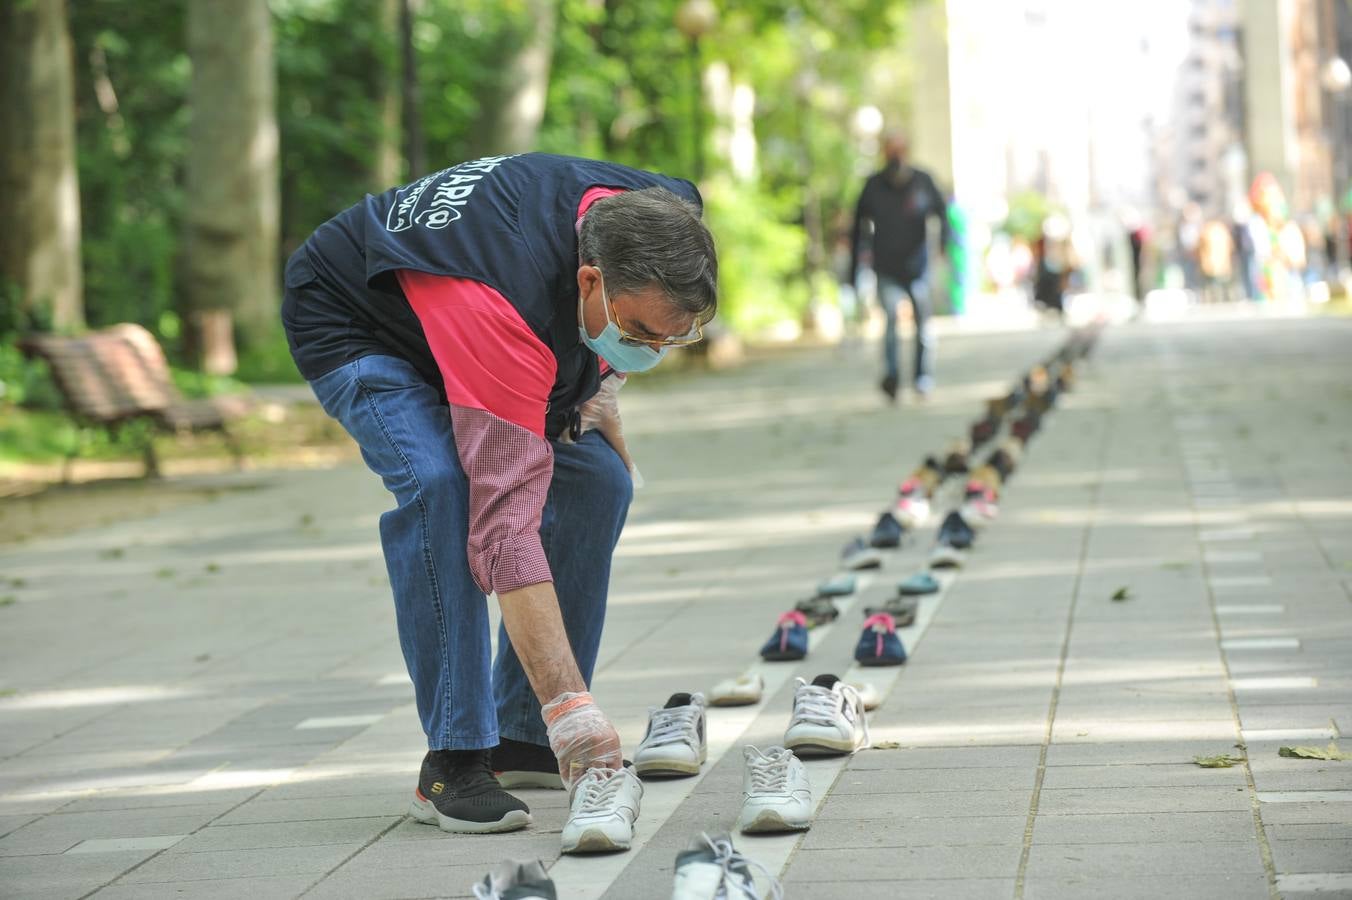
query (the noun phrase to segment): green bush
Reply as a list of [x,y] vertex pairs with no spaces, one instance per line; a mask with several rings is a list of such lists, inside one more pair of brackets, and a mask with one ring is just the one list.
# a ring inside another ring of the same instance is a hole
[[754,337],[780,321],[800,319],[808,300],[808,286],[801,275],[807,237],[801,227],[784,221],[792,217],[793,206],[750,185],[720,179],[713,181],[705,192],[706,218],[717,242],[720,276],[720,321],[741,336]]

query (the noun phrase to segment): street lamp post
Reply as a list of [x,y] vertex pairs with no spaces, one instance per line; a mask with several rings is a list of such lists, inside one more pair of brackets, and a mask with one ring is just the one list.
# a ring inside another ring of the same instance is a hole
[[717,23],[718,13],[712,0],[687,0],[676,10],[675,25],[688,40],[692,73],[691,111],[692,115],[692,162],[694,179],[698,181],[704,176],[704,146],[702,92],[702,63],[699,43],[701,38],[712,30]]

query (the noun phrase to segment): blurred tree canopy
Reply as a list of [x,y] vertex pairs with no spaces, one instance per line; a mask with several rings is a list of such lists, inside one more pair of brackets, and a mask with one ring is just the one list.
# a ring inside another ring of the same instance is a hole
[[[742,330],[801,316],[862,176],[874,163],[871,145],[851,128],[858,107],[873,104],[897,122],[903,109],[905,3],[898,0],[835,0],[831,3],[764,0],[720,3],[717,22],[695,43],[677,28],[678,0],[242,0],[267,5],[271,10],[280,186],[277,259],[282,261],[316,226],[363,195],[416,175],[406,161],[425,157],[429,170],[484,154],[531,147],[693,176],[698,148],[706,161],[701,182],[722,260],[726,321]],[[65,7],[71,44],[86,321],[92,328],[119,321],[142,322],[176,351],[184,329],[184,264],[191,116],[213,116],[213,109],[191,109],[193,63],[187,39],[189,7],[215,0],[79,0]],[[293,377],[281,338],[242,333],[241,374],[255,378]]]

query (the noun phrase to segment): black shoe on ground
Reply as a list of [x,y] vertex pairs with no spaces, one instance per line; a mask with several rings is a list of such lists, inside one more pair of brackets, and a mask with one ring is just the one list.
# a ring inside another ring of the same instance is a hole
[[492,770],[504,789],[520,789],[537,788],[563,790],[564,786],[559,771],[557,759],[549,747],[503,738],[492,752]]
[[455,833],[492,833],[518,830],[531,824],[531,817],[527,805],[503,790],[492,772],[489,750],[429,751],[424,758],[418,784],[409,814],[420,823],[437,825],[444,831]]
[[892,375],[887,375],[880,383],[880,388],[888,398],[890,403],[895,404],[897,400],[899,388],[899,381],[897,377]]

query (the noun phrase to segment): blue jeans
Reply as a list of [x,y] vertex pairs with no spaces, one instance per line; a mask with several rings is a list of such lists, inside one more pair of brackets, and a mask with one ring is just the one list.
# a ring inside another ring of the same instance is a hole
[[[492,660],[487,600],[471,576],[468,563],[468,481],[457,454],[449,412],[436,391],[408,362],[393,356],[373,355],[360,358],[310,382],[325,411],[341,423],[358,444],[365,462],[393,495],[397,505],[380,517],[380,533],[395,604],[398,633],[429,749],[481,749],[497,746],[500,737],[547,746],[539,704],[503,627],[496,660]],[[621,533],[632,495],[632,482],[625,465],[598,432],[592,431],[573,444],[552,443],[554,466],[540,529],[567,634],[582,677],[590,684],[602,635],[612,554]]]
[[888,276],[878,275],[878,296],[885,315],[884,353],[885,373],[890,378],[900,381],[899,343],[897,329],[897,312],[903,293],[909,298],[912,306],[915,329],[914,387],[921,392],[933,389],[933,361],[935,342],[930,323],[932,309],[928,282],[924,275],[907,283]]

